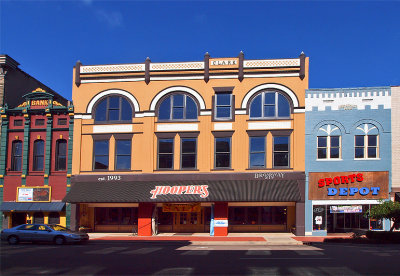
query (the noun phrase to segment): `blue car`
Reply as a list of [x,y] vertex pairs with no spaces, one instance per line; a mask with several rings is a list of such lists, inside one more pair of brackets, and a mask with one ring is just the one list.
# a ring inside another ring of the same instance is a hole
[[14,245],[20,242],[52,242],[58,245],[69,243],[84,242],[89,240],[89,237],[87,233],[76,232],[68,229],[60,225],[42,224],[24,224],[9,229],[5,229],[1,231],[1,241],[8,241],[8,243]]

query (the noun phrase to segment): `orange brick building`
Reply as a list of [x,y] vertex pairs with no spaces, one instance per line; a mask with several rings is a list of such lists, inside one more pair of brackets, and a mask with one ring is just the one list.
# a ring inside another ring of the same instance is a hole
[[202,61],[188,62],[152,63],[148,58],[145,63],[85,66],[78,62],[74,68],[73,100],[75,109],[72,186],[64,201],[72,203],[71,226],[84,226],[97,232],[108,231],[125,232],[138,231],[138,235],[146,236],[161,232],[208,232],[212,235],[224,236],[229,232],[240,232],[295,231],[300,235],[304,234],[304,191],[305,187],[304,158],[305,91],[308,87],[308,58],[302,53],[298,58],[269,60],[246,60],[241,52],[237,58],[211,58],[207,53]]

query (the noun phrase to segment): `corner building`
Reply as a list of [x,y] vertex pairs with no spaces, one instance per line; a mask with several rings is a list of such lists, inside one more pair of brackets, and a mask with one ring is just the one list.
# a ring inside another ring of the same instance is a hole
[[71,225],[76,228],[84,226],[94,232],[137,232],[139,236],[147,236],[165,232],[191,233],[206,232],[216,236],[225,236],[230,232],[294,232],[299,235],[304,235],[304,208],[305,182],[304,165],[305,91],[308,87],[308,58],[302,53],[298,58],[270,60],[246,60],[241,52],[237,58],[211,58],[207,53],[202,61],[190,62],[152,63],[149,58],[142,64],[126,64],[85,66],[78,62],[74,68],[73,98],[75,111],[72,186],[64,201],[72,203]]
[[47,92],[41,88],[37,88],[33,92],[27,93],[20,98],[20,105],[10,109],[7,104],[0,108],[2,123],[0,145],[0,224],[3,228],[9,228],[26,223],[42,223],[59,224],[69,227],[70,206],[62,202],[70,185],[72,157],[72,139],[73,113],[73,106],[64,98],[52,91]]

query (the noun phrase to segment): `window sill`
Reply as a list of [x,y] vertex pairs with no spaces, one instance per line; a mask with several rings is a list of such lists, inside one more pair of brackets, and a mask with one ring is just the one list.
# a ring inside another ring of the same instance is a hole
[[259,168],[253,167],[255,168],[251,167],[253,168],[246,168],[246,170],[265,170],[269,168],[266,167],[257,167]]
[[92,124],[97,125],[107,125],[122,124],[132,124],[132,121],[96,121]]
[[158,121],[155,123],[200,123],[200,121],[198,120],[164,120],[166,121],[162,120],[164,121]]
[[234,169],[230,168],[213,168],[215,169],[211,169],[211,171],[234,171]]
[[375,161],[373,160],[377,161],[375,160],[381,160],[381,158],[354,158],[354,161]]
[[6,175],[13,176],[18,176],[22,175],[22,171],[8,171],[7,170]]
[[320,161],[324,162],[331,161],[343,161],[343,159],[316,159],[316,161]]
[[44,174],[44,171],[30,171],[29,170],[28,175],[33,176],[44,176],[45,172]]
[[248,118],[250,119],[246,120],[246,122],[259,121],[276,121],[283,120],[281,121],[294,120],[290,117],[286,117],[284,118],[278,117],[280,118],[276,117],[270,117],[268,118],[252,118],[254,119]]

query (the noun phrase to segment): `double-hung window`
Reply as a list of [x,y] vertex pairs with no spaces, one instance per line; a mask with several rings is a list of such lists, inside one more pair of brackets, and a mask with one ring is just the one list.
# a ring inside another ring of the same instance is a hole
[[289,167],[290,162],[289,157],[289,147],[290,149],[289,142],[289,136],[274,136],[273,139],[274,143],[273,148],[273,166],[274,168],[279,167]]
[[18,140],[16,140],[12,142],[11,164],[11,170],[14,171],[21,171],[22,169],[22,141]]
[[197,150],[197,138],[182,138],[181,141],[181,168],[184,169],[195,169],[197,164],[196,156]]
[[266,166],[266,138],[265,136],[262,136],[258,137],[249,137],[249,167],[252,168],[265,168]]
[[317,139],[317,146],[318,150],[317,158],[320,159],[339,159],[340,157],[340,136],[318,136]]
[[232,109],[233,98],[231,93],[216,93],[215,96],[214,117],[215,120],[231,120],[233,117],[233,107]]
[[66,170],[67,152],[67,141],[64,139],[60,139],[56,141],[56,142],[55,169],[57,171],[64,171]]
[[44,140],[39,140],[41,139],[34,141],[33,156],[33,171],[43,171],[44,169]]
[[174,154],[174,150],[173,152],[174,146],[174,139],[159,139],[158,142],[158,169],[171,169],[172,171],[174,164],[173,165]]
[[378,158],[378,135],[355,135],[355,158],[358,159]]
[[123,139],[125,140],[116,140],[115,145],[116,149],[115,150],[115,170],[130,170],[131,168],[131,140]]
[[215,137],[215,154],[214,158],[215,162],[215,168],[231,168],[231,137]]
[[108,170],[109,168],[109,140],[95,140],[94,143],[94,159],[93,166],[94,170]]

